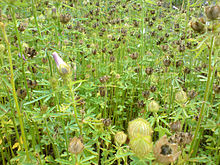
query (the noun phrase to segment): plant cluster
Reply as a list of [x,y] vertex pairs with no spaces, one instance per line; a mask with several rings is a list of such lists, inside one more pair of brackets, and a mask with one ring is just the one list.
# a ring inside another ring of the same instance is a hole
[[62,164],[138,164],[218,164],[220,160],[219,152],[220,146],[219,136],[220,110],[220,19],[220,3],[204,3],[200,1],[148,0],[115,0],[109,1],[93,0],[61,0],[48,1],[44,0],[9,0],[0,2],[0,71],[1,75],[0,80],[0,164]]

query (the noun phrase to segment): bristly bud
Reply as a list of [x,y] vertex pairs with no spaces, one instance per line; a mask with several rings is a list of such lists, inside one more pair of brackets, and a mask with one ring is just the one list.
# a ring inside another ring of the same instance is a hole
[[208,18],[212,20],[214,20],[218,18],[219,16],[220,18],[220,6],[218,5],[214,5],[216,6],[209,6],[205,8],[205,13],[207,17]]
[[144,136],[138,135],[136,136],[132,139],[131,140],[129,144],[129,146],[130,146],[132,150],[136,155],[137,156],[141,158],[146,157],[148,153],[152,151],[153,147],[153,142],[152,144],[151,136]]
[[182,90],[180,91],[175,94],[175,98],[178,103],[182,104],[186,102],[187,100],[187,96],[186,92],[185,92]]
[[151,136],[151,135],[153,131],[151,127],[150,123],[148,123],[145,119],[141,118],[137,118],[139,119],[136,119],[132,121],[129,122],[128,127],[128,134],[130,139],[134,138],[138,135],[147,136]]
[[160,107],[158,103],[156,101],[152,100],[149,104],[148,106],[148,110],[151,112],[158,112]]
[[60,74],[62,75],[60,76],[65,76],[70,75],[71,71],[70,66],[67,65],[59,55],[55,52],[52,54],[55,61]]
[[80,138],[75,137],[71,139],[69,144],[69,148],[68,149],[70,153],[74,154],[78,154],[82,152],[84,148],[84,146]]
[[127,135],[122,131],[116,133],[114,138],[116,143],[119,143],[117,144],[121,145],[125,143],[127,139]]

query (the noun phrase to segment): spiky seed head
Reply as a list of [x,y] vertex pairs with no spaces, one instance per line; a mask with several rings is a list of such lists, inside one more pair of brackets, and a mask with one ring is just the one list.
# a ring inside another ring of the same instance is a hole
[[153,131],[149,122],[148,123],[145,119],[141,118],[137,118],[139,119],[136,119],[132,121],[129,122],[128,127],[128,134],[130,139],[132,139],[139,135],[146,136],[151,136],[151,135]]
[[137,136],[130,141],[129,145],[131,149],[135,155],[141,158],[145,157],[145,155],[146,157],[148,153],[152,151],[153,147],[153,142],[152,144],[151,136],[145,136],[139,135]]
[[125,143],[127,139],[127,135],[122,131],[116,133],[114,139],[115,137],[115,142],[119,144],[120,145],[124,144]]
[[149,104],[148,106],[148,110],[151,112],[158,112],[158,111],[160,107],[158,103],[156,101],[152,100]]

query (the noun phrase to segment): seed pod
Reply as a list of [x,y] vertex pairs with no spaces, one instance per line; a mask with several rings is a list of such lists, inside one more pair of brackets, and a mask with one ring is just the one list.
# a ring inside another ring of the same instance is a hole
[[151,112],[158,112],[160,107],[158,103],[156,101],[152,100],[149,104],[148,106],[148,110]]
[[120,132],[118,132],[116,133],[114,138],[116,143],[119,143],[117,144],[121,145],[125,143],[127,139],[127,135],[122,131]]
[[102,121],[105,127],[107,127],[111,125],[111,119],[109,118],[105,119],[102,120]]
[[164,28],[160,25],[158,25],[158,30],[162,30]]
[[185,92],[182,90],[180,91],[175,94],[175,98],[178,103],[182,104],[186,102],[187,100],[187,96],[186,92]]
[[69,14],[61,14],[60,17],[60,22],[64,24],[66,24],[70,21],[71,17],[71,15]]
[[142,95],[145,99],[149,99],[148,98],[150,94],[150,92],[148,91],[144,91],[143,90]]
[[149,67],[148,68],[147,67],[145,71],[147,75],[151,75],[153,72],[153,68]]
[[179,145],[185,145],[191,143],[193,136],[191,133],[187,132],[177,132],[176,134],[170,137],[169,142],[172,143],[177,143]]
[[138,53],[136,52],[134,53],[133,53],[130,55],[129,56],[134,60],[136,60],[138,57]]
[[148,153],[152,151],[153,147],[153,142],[152,144],[151,136],[144,136],[138,135],[132,139],[131,140],[129,144],[129,146],[130,146],[132,150],[136,155],[137,156],[141,158],[146,157]]
[[220,92],[220,85],[214,84],[213,87],[214,92],[217,94],[219,94]]
[[220,18],[220,6],[218,5],[214,5],[216,6],[211,6],[205,7],[205,13],[207,17],[208,18],[212,20],[214,20],[218,18],[219,16]]
[[181,128],[181,122],[179,121],[174,122],[170,123],[170,128],[172,132],[179,132]]
[[183,65],[184,64],[183,60],[179,60],[176,62],[176,66],[177,68]]
[[80,138],[75,137],[71,139],[69,144],[69,148],[68,149],[70,153],[74,154],[78,154],[82,152],[84,148],[84,146]]
[[187,66],[184,70],[185,75],[186,74],[189,74],[191,71]]
[[27,80],[28,89],[29,88],[30,88],[34,89],[37,85],[37,81],[36,80],[32,81],[33,80]]
[[196,97],[198,93],[194,90],[192,90],[188,92],[188,97],[189,95],[190,99],[192,99]]
[[32,58],[36,56],[38,52],[33,48],[25,47],[25,54],[30,58]]
[[163,61],[163,64],[167,67],[169,67],[171,63],[171,60],[167,58],[166,57]]
[[191,21],[190,24],[191,28],[196,32],[201,33],[201,34],[205,32],[205,25],[200,22],[198,20],[196,21]]
[[20,87],[17,91],[17,96],[22,99],[24,99],[26,97],[27,93],[26,89],[20,89]]
[[153,94],[155,92],[157,88],[155,87],[157,86],[152,85],[150,88],[150,90]]
[[151,136],[152,132],[153,133],[152,129],[150,125],[150,123],[148,123],[145,119],[139,118],[134,120],[129,122],[128,125],[128,134],[130,139],[132,139],[139,135],[146,136]]

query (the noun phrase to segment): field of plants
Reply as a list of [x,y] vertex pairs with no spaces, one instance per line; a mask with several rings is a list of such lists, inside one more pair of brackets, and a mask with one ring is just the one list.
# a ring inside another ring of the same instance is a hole
[[216,165],[220,163],[220,34],[220,2],[213,0],[208,1],[200,0],[51,0],[0,0],[0,127],[0,165],[149,165]]

